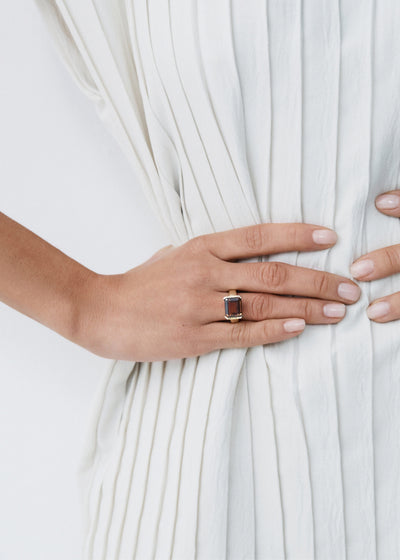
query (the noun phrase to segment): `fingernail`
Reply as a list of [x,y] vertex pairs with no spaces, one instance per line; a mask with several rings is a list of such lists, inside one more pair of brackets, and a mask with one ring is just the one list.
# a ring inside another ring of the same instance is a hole
[[359,298],[361,291],[359,287],[355,285],[348,283],[340,283],[338,287],[338,294],[339,296],[352,301],[356,301]]
[[367,314],[369,318],[373,319],[381,317],[389,313],[390,309],[390,304],[386,301],[382,301],[374,303],[367,308]]
[[305,326],[305,320],[303,319],[290,319],[292,320],[285,321],[283,325],[284,330],[288,332],[293,332],[303,330]]
[[313,241],[318,244],[329,244],[333,243],[337,241],[337,234],[333,230],[323,229],[317,229],[312,232]]
[[381,209],[391,209],[398,208],[400,205],[400,198],[399,196],[390,194],[391,195],[385,195],[379,196],[376,200],[376,206]]
[[350,267],[350,271],[353,277],[359,277],[364,276],[368,274],[374,270],[374,262],[370,259],[364,259],[353,263]]
[[345,314],[346,308],[345,304],[341,303],[331,303],[329,304],[325,304],[323,307],[323,312],[325,316],[330,317],[343,317]]

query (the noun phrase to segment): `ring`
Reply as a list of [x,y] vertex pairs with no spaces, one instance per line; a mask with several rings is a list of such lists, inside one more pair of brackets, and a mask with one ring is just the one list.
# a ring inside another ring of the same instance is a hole
[[240,295],[238,295],[236,289],[230,289],[227,296],[224,297],[225,309],[225,319],[226,319],[233,323],[240,321],[243,317],[242,310],[242,299]]

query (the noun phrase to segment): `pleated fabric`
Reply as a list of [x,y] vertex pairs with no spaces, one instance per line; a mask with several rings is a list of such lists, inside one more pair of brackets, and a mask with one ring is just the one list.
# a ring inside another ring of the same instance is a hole
[[[349,265],[364,252],[400,242],[400,221],[383,215],[373,206],[376,194],[400,186],[400,7],[398,0],[144,0],[35,0],[47,23],[61,58],[128,158],[153,209],[166,229],[165,243],[180,244],[197,235],[265,222],[306,222],[334,228],[340,238],[333,248],[315,252],[283,253],[258,258],[320,269],[349,277]],[[242,349],[224,349],[193,358],[148,363],[113,360],[100,385],[92,409],[79,473],[86,519],[84,560],[180,559],[322,559],[400,559],[400,322],[380,324],[369,321],[365,309],[372,299],[400,290],[400,274],[371,282],[361,282],[361,300],[347,308],[346,317],[336,325],[307,325],[304,333],[288,341]]]

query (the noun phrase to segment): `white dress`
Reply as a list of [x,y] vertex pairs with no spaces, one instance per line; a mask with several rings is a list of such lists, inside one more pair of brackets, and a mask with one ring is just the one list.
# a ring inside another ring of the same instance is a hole
[[[262,222],[306,222],[334,228],[340,238],[333,248],[315,252],[283,253],[264,258],[333,272],[350,278],[349,265],[365,252],[400,242],[400,221],[380,214],[374,206],[375,195],[400,185],[400,0],[81,0],[35,0],[46,20],[60,54],[82,91],[93,100],[99,115],[124,150],[152,206],[168,232],[164,244],[179,244],[194,236]],[[188,359],[146,363],[114,361],[98,391],[93,407],[80,474],[85,503],[84,560],[244,559],[399,560],[400,554],[400,321],[379,324],[369,320],[365,309],[372,299],[400,290],[400,273],[386,278],[363,283],[360,301],[348,307],[345,319],[334,325],[307,325],[304,332],[292,340],[246,349],[227,349]]]

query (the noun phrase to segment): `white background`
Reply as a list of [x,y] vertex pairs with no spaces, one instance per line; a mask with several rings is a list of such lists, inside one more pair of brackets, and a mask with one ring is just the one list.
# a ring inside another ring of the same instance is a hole
[[[125,157],[98,117],[92,104],[77,87],[60,59],[34,1],[2,3],[0,13],[0,210],[86,266],[100,273],[123,272],[142,262],[166,243],[163,230],[153,215]],[[80,556],[80,512],[75,473],[94,392],[110,361],[97,356],[61,337],[35,321],[0,303],[0,560],[77,560]]]

